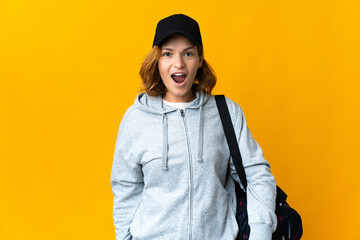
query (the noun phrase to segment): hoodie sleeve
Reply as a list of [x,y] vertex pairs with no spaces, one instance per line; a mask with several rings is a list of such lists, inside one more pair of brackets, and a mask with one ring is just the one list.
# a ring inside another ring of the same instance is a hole
[[[229,111],[233,110],[232,118],[233,120],[235,132],[239,146],[240,151],[242,158],[247,180],[247,199],[248,221],[250,228],[250,236],[249,240],[272,240],[272,233],[276,230],[277,222],[277,218],[275,212],[276,190],[276,183],[274,177],[271,173],[270,168],[270,164],[265,160],[263,152],[258,143],[254,140],[246,123],[246,119],[240,106],[228,99]],[[230,162],[230,169],[233,179],[241,184],[231,157]]]
[[112,190],[114,196],[113,203],[113,217],[115,228],[116,240],[131,240],[132,238],[130,231],[130,227],[136,211],[140,202],[142,190],[143,190],[143,176],[141,166],[132,154],[130,136],[133,134],[131,129],[128,116],[130,111],[128,110],[125,114],[119,128],[116,142],[110,181],[111,182]]

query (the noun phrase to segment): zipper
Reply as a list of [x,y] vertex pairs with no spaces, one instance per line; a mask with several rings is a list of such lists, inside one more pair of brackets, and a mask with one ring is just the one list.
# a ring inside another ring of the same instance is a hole
[[185,114],[183,109],[180,109],[181,117],[185,117]]
[[193,178],[192,165],[191,150],[188,137],[188,132],[185,115],[185,111],[182,109],[180,109],[181,116],[182,118],[185,131],[186,142],[187,146],[188,159],[189,173],[189,187],[190,185],[189,192],[189,219],[188,236],[188,240],[191,240],[192,238],[192,217],[193,205],[192,207],[193,201],[192,202],[193,194],[193,183],[192,185]]

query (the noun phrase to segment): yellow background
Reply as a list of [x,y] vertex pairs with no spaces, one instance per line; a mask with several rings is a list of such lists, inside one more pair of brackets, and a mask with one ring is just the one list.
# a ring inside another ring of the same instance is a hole
[[278,183],[289,195],[288,201],[302,216],[304,228],[303,239],[360,239],[359,146],[360,103],[359,99],[360,61],[360,2],[355,0],[251,1],[90,1],[0,0],[0,240],[91,239],[115,239],[112,215],[112,195],[110,183],[110,172],[118,127],[125,110],[133,103],[140,86],[139,69],[144,58],[151,48],[156,25],[159,20],[174,13],[185,13],[199,21],[205,49],[205,57],[216,71],[219,80],[213,94],[223,93],[242,106],[252,134],[262,148]]

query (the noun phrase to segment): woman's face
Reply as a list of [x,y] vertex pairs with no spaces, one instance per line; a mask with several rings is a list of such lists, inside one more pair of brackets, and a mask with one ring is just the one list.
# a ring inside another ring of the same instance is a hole
[[163,98],[170,102],[189,102],[195,99],[195,95],[192,91],[192,87],[198,68],[200,68],[203,60],[199,58],[197,47],[187,38],[178,34],[176,37],[170,39],[163,44],[161,48],[161,55],[158,62],[158,67],[161,78],[166,88],[166,92]]

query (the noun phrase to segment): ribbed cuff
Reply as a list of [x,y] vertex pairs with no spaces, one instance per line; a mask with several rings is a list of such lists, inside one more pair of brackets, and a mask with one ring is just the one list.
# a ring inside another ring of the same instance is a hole
[[250,235],[249,240],[271,240],[272,238],[273,231],[270,225],[264,224],[251,224],[250,227]]

